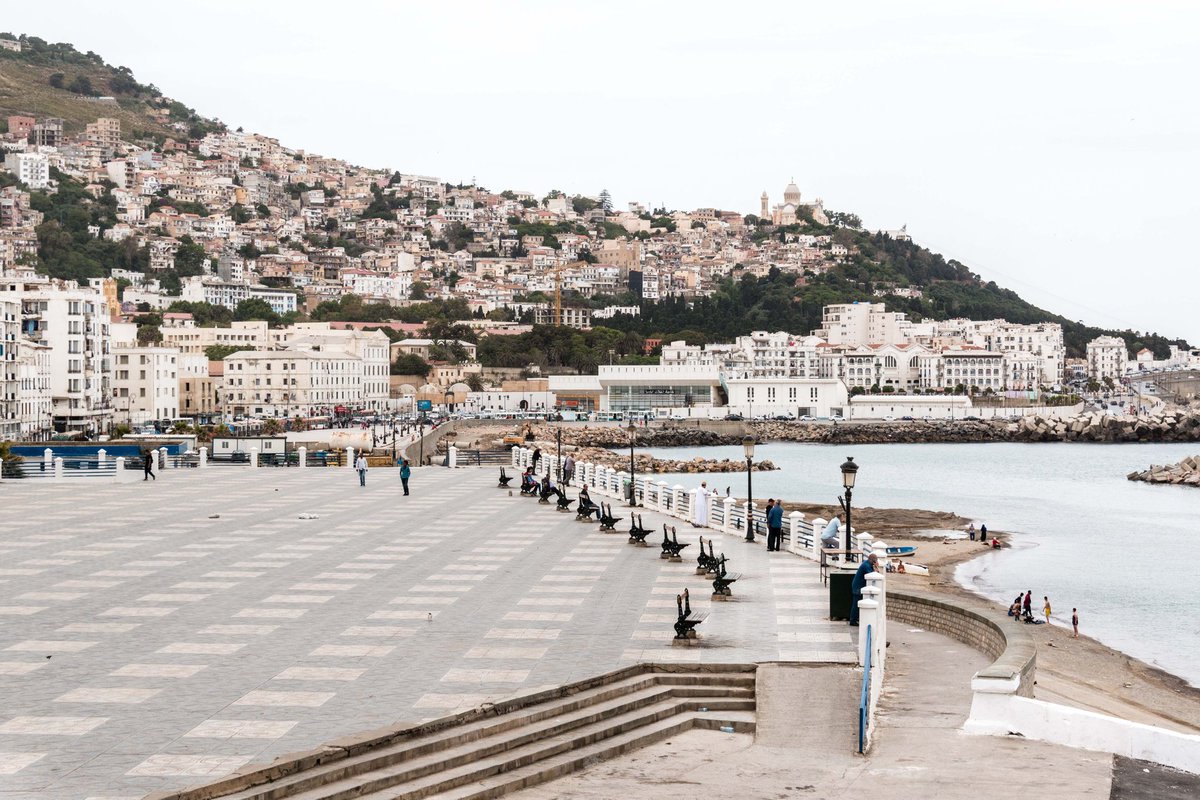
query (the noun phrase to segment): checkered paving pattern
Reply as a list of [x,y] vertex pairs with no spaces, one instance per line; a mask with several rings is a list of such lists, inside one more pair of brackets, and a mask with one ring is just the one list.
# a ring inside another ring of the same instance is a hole
[[[711,583],[695,573],[696,531],[680,528],[679,540],[692,542],[680,564],[659,559],[659,547],[631,547],[624,533],[600,533],[598,527],[495,487],[495,470],[415,469],[411,496],[403,498],[395,470],[372,470],[363,489],[352,470],[223,468],[165,471],[157,483],[3,482],[0,492],[7,513],[0,523],[0,771],[2,800],[119,799],[191,785],[350,733],[441,716],[496,699],[572,681],[638,661],[709,662],[854,659],[853,639],[845,625],[826,621],[827,596],[812,563],[730,537],[716,540],[742,578],[729,602],[710,602]],[[699,647],[671,647],[676,595],[687,586],[695,609],[711,611]],[[646,512],[646,526],[680,523]]]

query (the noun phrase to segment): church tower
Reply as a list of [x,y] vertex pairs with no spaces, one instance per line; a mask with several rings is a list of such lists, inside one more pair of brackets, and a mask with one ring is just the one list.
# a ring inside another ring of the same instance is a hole
[[769,218],[768,201],[769,200],[767,192],[764,190],[761,196],[761,206],[760,219],[766,220]]

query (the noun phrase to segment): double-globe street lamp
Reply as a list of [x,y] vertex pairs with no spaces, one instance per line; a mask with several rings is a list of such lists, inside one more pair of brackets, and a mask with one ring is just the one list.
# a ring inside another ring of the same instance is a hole
[[848,457],[847,461],[840,466],[843,485],[845,491],[844,496],[838,498],[846,518],[844,541],[844,548],[847,562],[850,558],[851,548],[851,508],[852,494],[859,465],[854,463],[853,457]]
[[747,478],[747,501],[746,512],[747,532],[745,538],[745,542],[754,542],[753,507],[752,478],[753,459],[756,441],[752,436],[745,436],[742,443],[746,460]]

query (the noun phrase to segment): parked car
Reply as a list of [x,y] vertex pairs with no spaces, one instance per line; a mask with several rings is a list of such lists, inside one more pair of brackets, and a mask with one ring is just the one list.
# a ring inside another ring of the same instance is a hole
[[895,417],[892,415],[885,415],[882,419],[883,421],[888,422],[895,421]]
[[744,417],[742,415],[734,413],[730,413],[732,414],[727,414],[724,418],[725,421],[744,421]]
[[914,421],[914,417],[909,415],[906,415],[899,418],[903,421]]
[[811,415],[803,415],[799,417],[799,421],[804,421],[806,422],[815,421],[815,417]]

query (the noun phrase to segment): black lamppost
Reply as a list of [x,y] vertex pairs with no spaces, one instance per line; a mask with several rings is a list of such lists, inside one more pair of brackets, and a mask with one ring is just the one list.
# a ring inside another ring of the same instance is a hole
[[636,433],[636,426],[631,418],[626,429],[629,435],[630,447],[630,490],[629,503],[631,507],[636,507],[635,469],[634,454],[634,448]]
[[562,479],[562,435],[561,420],[557,423],[556,430],[557,452],[557,482],[561,487]]
[[424,426],[426,425],[428,421],[423,411],[418,421],[419,429],[419,462],[418,466],[424,466],[423,445]]
[[842,474],[843,484],[845,491],[844,497],[839,497],[839,501],[846,516],[846,520],[844,541],[847,561],[849,560],[851,548],[851,511],[852,491],[854,487],[858,465],[854,463],[853,457],[848,457],[847,461],[841,465],[840,469]]
[[745,436],[742,442],[746,459],[747,477],[747,507],[746,511],[747,523],[746,542],[754,542],[753,507],[752,480],[752,472],[754,451],[756,442],[752,436]]

